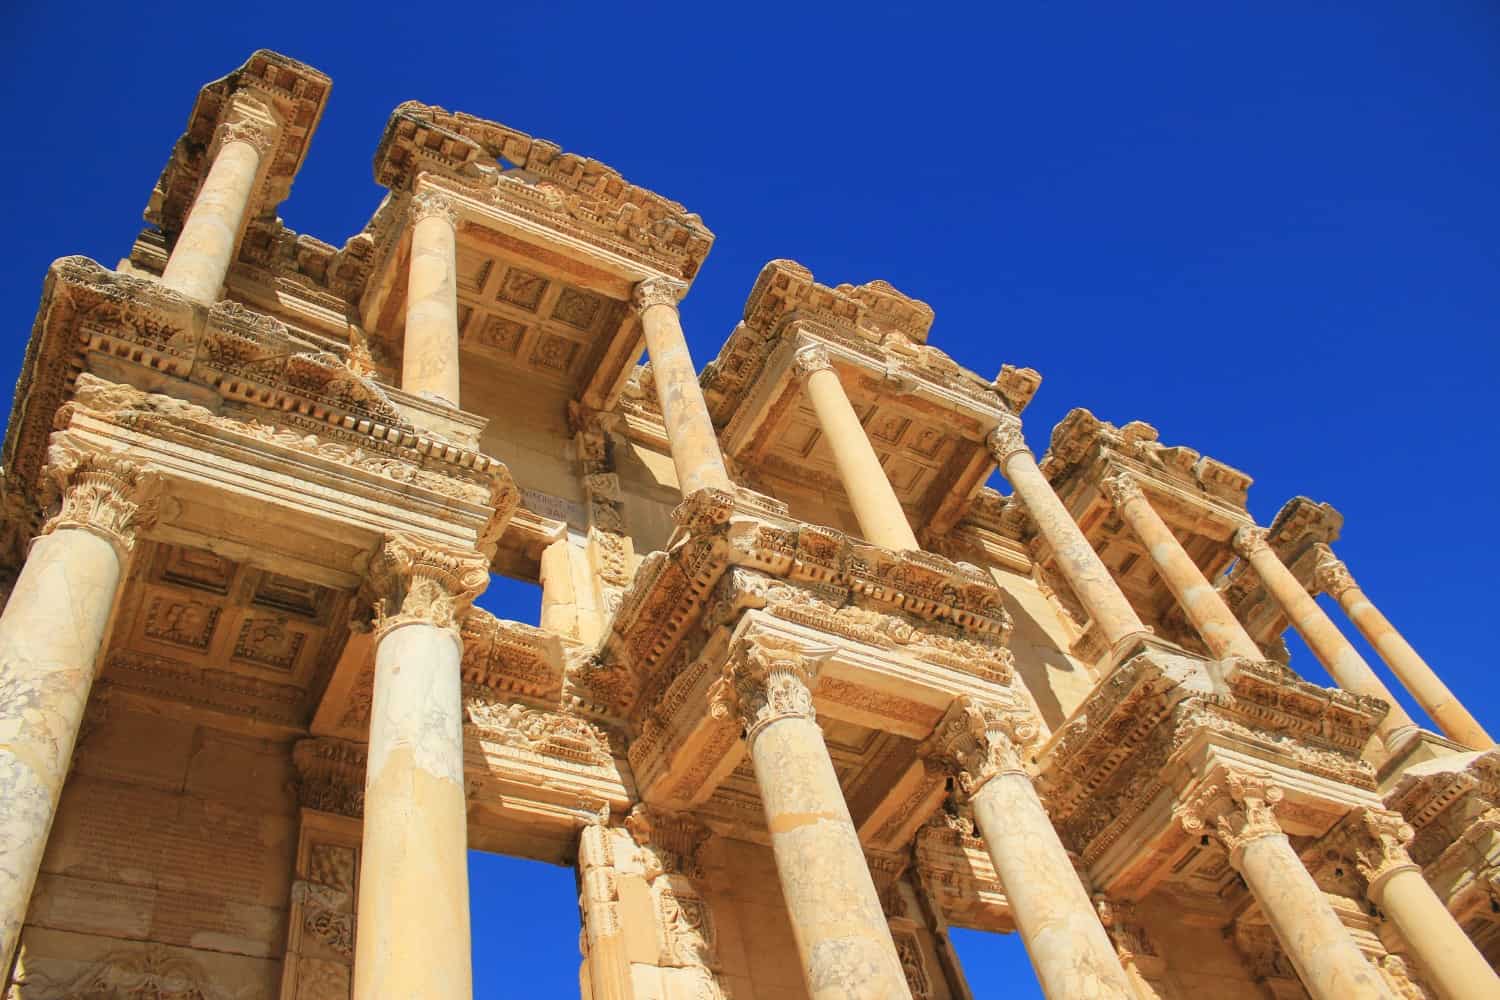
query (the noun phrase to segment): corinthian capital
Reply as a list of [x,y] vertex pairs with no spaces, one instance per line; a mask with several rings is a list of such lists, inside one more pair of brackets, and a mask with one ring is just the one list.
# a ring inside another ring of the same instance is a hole
[[1254,526],[1246,526],[1238,529],[1233,537],[1232,546],[1237,555],[1248,560],[1253,555],[1269,548],[1268,533],[1266,529]]
[[1320,544],[1319,551],[1314,570],[1314,583],[1317,589],[1337,599],[1346,591],[1355,588],[1357,585],[1344,562],[1335,557],[1329,548]]
[[966,695],[958,697],[919,751],[923,756],[941,762],[955,775],[964,794],[972,796],[989,780],[999,774],[1010,772],[1025,774],[1022,756],[1041,734],[1029,713],[985,703]]
[[1360,809],[1348,815],[1324,842],[1330,852],[1351,861],[1368,886],[1369,893],[1377,904],[1384,884],[1390,876],[1400,871],[1417,867],[1407,851],[1407,846],[1414,837],[1414,830],[1399,813],[1374,809]]
[[447,195],[433,191],[424,191],[414,196],[411,200],[410,212],[411,222],[415,224],[429,218],[441,218],[451,226],[457,226],[457,214],[452,201]]
[[1119,509],[1132,500],[1144,498],[1144,494],[1133,476],[1121,469],[1102,479],[1101,488],[1104,494],[1115,508]]
[[488,583],[488,563],[481,554],[447,549],[404,536],[388,534],[371,562],[368,583],[377,637],[403,625],[425,623],[457,632],[462,615]]
[[633,288],[632,299],[637,310],[642,313],[652,306],[659,305],[667,305],[675,310],[686,291],[687,286],[683,283],[669,278],[657,277],[641,281]]
[[125,556],[133,547],[137,528],[149,524],[155,513],[155,504],[149,500],[156,482],[143,474],[132,461],[104,453],[82,453],[54,446],[48,453],[48,463],[43,471],[48,517],[39,533],[48,534],[65,529],[84,530],[103,538]]
[[747,740],[753,743],[756,736],[770,724],[785,718],[815,719],[811,688],[817,668],[792,641],[768,637],[752,637],[742,641],[732,654],[724,675],[711,693],[711,712],[716,719],[736,717],[745,728]]
[[218,126],[213,139],[213,148],[215,155],[225,145],[232,142],[242,143],[253,147],[261,157],[266,156],[274,146],[276,135],[274,127],[258,121],[240,118],[226,121]]
[[803,347],[796,352],[793,359],[795,369],[799,377],[805,378],[815,372],[832,369],[831,361],[827,351],[822,345],[814,344]]
[[1013,456],[1022,452],[1029,452],[1022,430],[1022,423],[1019,417],[1007,413],[1002,415],[999,423],[986,438],[986,444],[999,467],[1003,470],[1008,460]]
[[1261,838],[1283,834],[1273,811],[1285,794],[1267,775],[1226,770],[1218,780],[1206,785],[1190,800],[1173,811],[1189,834],[1202,834],[1211,823],[1214,833],[1229,853],[1232,863],[1238,864],[1239,854],[1248,843]]

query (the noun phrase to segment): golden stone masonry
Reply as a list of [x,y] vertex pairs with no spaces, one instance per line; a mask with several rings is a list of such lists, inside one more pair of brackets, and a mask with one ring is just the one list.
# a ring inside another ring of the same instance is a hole
[[[376,147],[374,176],[389,191],[366,227],[337,247],[287,229],[278,216],[328,99],[327,76],[264,50],[201,93],[147,206],[148,227],[116,268],[69,256],[49,268],[4,446],[0,549],[8,602],[0,619],[0,942],[9,1000],[461,1000],[472,995],[466,851],[475,848],[575,867],[582,920],[580,986],[584,1000],[955,1000],[971,997],[947,931],[955,926],[1018,934],[1052,1000],[1500,998],[1500,751],[1332,552],[1343,520],[1331,506],[1296,497],[1264,528],[1246,513],[1247,475],[1134,421],[1116,426],[1074,409],[1037,459],[1021,432],[1040,374],[1009,365],[983,378],[927,342],[934,310],[883,282],[829,287],[787,259],[763,267],[719,356],[697,371],[678,314],[714,238],[699,217],[598,163],[490,121],[413,102],[397,107]],[[496,572],[540,585],[540,623],[501,620],[473,605]],[[1421,730],[1347,637],[1359,631],[1443,731]],[[1293,673],[1281,635],[1293,627],[1339,686],[1326,690]],[[997,468],[1014,492],[984,486]]]

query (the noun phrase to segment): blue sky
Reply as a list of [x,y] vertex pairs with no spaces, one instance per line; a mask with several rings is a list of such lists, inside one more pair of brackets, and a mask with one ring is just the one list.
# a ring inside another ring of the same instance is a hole
[[[1363,586],[1486,724],[1500,726],[1483,622],[1495,619],[1495,402],[1500,276],[1500,8],[1481,0],[1440,4],[1360,3],[861,5],[598,5],[510,2],[489,7],[187,4],[12,4],[0,62],[7,266],[0,270],[0,380],[14,378],[48,261],[75,252],[112,264],[127,252],[149,192],[201,84],[239,65],[254,47],[271,47],[316,65],[334,78],[332,101],[283,216],[289,226],[337,244],[361,227],[379,200],[369,164],[389,110],[410,97],[496,119],[599,159],[701,213],[719,239],[683,311],[698,363],[718,352],[762,263],[775,256],[799,259],[827,284],[883,278],[936,308],[933,342],[987,375],[1004,362],[1036,366],[1046,379],[1025,423],[1039,454],[1055,421],[1080,404],[1117,423],[1135,418],[1255,476],[1250,509],[1263,524],[1294,493],[1334,503],[1347,517],[1340,551]],[[474,882],[478,996],[503,997],[497,977],[516,954],[536,957],[529,997],[576,996],[576,921],[570,872],[477,858]],[[1013,937],[959,936],[976,995],[1021,997],[1034,988]],[[1294,665],[1315,680],[1324,675],[1302,649]]]

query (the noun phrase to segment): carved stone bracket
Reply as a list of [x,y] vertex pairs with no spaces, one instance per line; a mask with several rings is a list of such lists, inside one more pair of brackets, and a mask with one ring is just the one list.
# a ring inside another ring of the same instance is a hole
[[488,564],[478,553],[450,550],[405,536],[389,534],[372,560],[367,584],[378,643],[381,636],[398,627],[419,622],[454,631],[456,638],[463,614],[489,581]]
[[632,300],[638,312],[644,313],[651,306],[664,305],[676,309],[687,288],[685,283],[662,277],[644,279],[635,286],[632,295]]
[[1231,862],[1237,865],[1240,853],[1246,845],[1254,840],[1283,833],[1273,811],[1284,796],[1283,790],[1267,775],[1225,770],[1218,780],[1206,784],[1192,799],[1174,810],[1187,833],[1196,835],[1204,832],[1211,820],[1218,838],[1230,854]]
[[941,761],[954,774],[963,793],[972,797],[991,778],[1004,773],[1027,774],[1022,757],[1039,738],[1039,728],[1029,713],[985,703],[966,695],[956,699],[932,734],[919,751],[920,755]]
[[710,691],[711,713],[717,719],[737,718],[744,727],[747,741],[752,743],[759,733],[774,722],[787,718],[816,719],[811,691],[817,672],[817,661],[812,661],[792,642],[771,637],[752,637],[742,640],[731,654],[723,676]]
[[48,451],[48,463],[44,470],[45,509],[49,515],[39,533],[45,535],[62,529],[79,529],[96,535],[111,543],[124,557],[133,548],[137,529],[150,524],[155,514],[154,493],[160,481],[154,476],[143,474],[136,464],[120,457],[96,452],[81,453],[63,445],[55,445]]
[[1020,418],[1006,413],[986,438],[986,445],[993,456],[997,465],[1003,469],[1007,461],[1016,454],[1030,451],[1024,437]]

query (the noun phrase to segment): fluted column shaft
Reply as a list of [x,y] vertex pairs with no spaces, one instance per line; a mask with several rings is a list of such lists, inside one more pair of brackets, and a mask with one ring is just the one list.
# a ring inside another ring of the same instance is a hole
[[1082,997],[1116,1000],[1135,1000],[1130,980],[1086,890],[1020,761],[1019,750],[1037,731],[1024,714],[996,710],[964,696],[954,704],[922,751],[947,761],[956,772],[960,789],[970,797],[974,814],[1038,979],[1049,1000]]
[[0,620],[0,969],[10,968],[85,711],[139,512],[137,470],[127,462],[101,455],[58,455],[47,473],[61,485],[61,508],[33,543]]
[[724,684],[746,729],[750,753],[765,812],[778,872],[811,1000],[845,1000],[852,997],[911,998],[903,970],[853,823],[813,710],[808,664],[794,648],[752,641],[739,653]]
[[1391,709],[1377,728],[1389,747],[1416,728],[1410,717],[1364,659],[1275,553],[1267,541],[1266,530],[1259,528],[1242,528],[1235,534],[1234,551],[1247,560],[1273,598],[1281,607],[1305,642],[1339,687],[1353,693],[1375,697],[1389,703]]
[[1445,735],[1457,742],[1476,749],[1486,749],[1495,743],[1484,728],[1453,694],[1436,673],[1363,593],[1344,564],[1325,550],[1317,565],[1316,578],[1318,587],[1333,596],[1355,626]]
[[417,195],[412,202],[411,256],[409,265],[402,372],[402,390],[458,407],[460,400],[459,333],[456,276],[456,216],[450,201],[441,194],[430,192]]
[[833,455],[838,472],[856,519],[865,538],[877,545],[896,550],[916,550],[920,548],[908,519],[825,350],[817,346],[800,349],[795,360],[797,369],[804,377],[808,396]]
[[1127,473],[1118,472],[1104,480],[1102,489],[1126,524],[1146,549],[1154,566],[1213,655],[1219,659],[1235,656],[1256,660],[1264,659],[1264,655],[1155,509],[1139,486]]
[[634,301],[639,313],[681,495],[685,497],[704,488],[734,492],[680,322],[678,302],[684,286],[664,279],[650,279],[635,286]]
[[991,435],[988,443],[1002,474],[1011,485],[1055,555],[1058,568],[1108,644],[1112,649],[1131,636],[1144,634],[1148,631],[1103,562],[1040,470],[1032,452],[1025,444],[1019,419],[1013,417],[1001,423]]
[[239,241],[263,155],[270,151],[274,136],[269,129],[252,122],[235,122],[220,127],[217,152],[197,193],[162,274],[162,284],[199,302],[210,303],[217,301]]
[[446,552],[408,538],[390,537],[372,562],[372,586],[377,595],[375,674],[369,735],[353,996],[358,1000],[416,996],[436,1000],[472,1000],[467,869],[467,814],[463,764],[459,617],[489,578],[482,557]]

